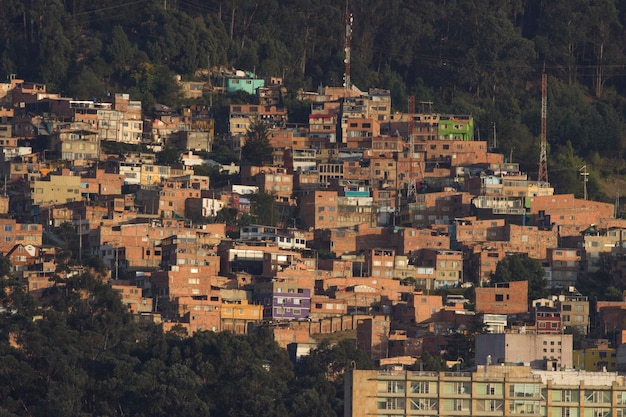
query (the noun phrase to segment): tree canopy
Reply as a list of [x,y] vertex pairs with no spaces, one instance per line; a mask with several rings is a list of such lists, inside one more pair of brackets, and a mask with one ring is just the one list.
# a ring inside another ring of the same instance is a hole
[[[294,367],[285,350],[278,347],[268,330],[261,328],[245,336],[229,333],[197,332],[191,337],[183,337],[174,331],[164,334],[154,325],[136,325],[114,289],[88,274],[67,279],[64,284],[47,289],[39,304],[15,281],[2,280],[3,286],[12,286],[0,294],[3,306],[10,307],[12,314],[0,314],[0,391],[2,395],[0,414],[8,416],[47,416],[51,415],[78,416],[94,415],[119,416],[174,416],[201,415],[232,416],[308,416],[331,417],[342,415],[343,372],[354,363],[361,369],[371,368],[371,363],[363,353],[355,348],[354,340],[341,342],[334,346],[324,345]],[[331,371],[335,378],[327,378]]]
[[269,140],[269,130],[267,124],[260,120],[256,120],[251,123],[246,132],[245,143],[242,148],[242,159],[244,163],[246,163],[259,166],[272,163],[272,157],[273,149]]
[[519,281],[528,281],[528,293],[529,301],[536,299],[543,298],[549,295],[547,287],[547,281],[545,277],[545,272],[538,261],[526,256],[522,256],[515,254],[507,256],[498,262],[495,273],[491,277],[491,284],[504,282]]

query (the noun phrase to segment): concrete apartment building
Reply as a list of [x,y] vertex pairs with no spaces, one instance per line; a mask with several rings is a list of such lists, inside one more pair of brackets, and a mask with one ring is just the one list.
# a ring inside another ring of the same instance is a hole
[[278,127],[283,127],[287,119],[287,109],[275,106],[251,105],[244,105],[238,104],[236,105],[230,105],[229,131],[231,136],[244,135],[249,127],[253,120],[261,120],[267,124],[270,129]]
[[464,282],[463,271],[463,252],[446,249],[432,249],[431,248],[418,250],[416,257],[416,265],[418,268],[418,276],[420,273],[419,268],[434,268],[434,276],[432,282],[426,282],[424,289],[452,288],[460,285]]
[[55,130],[50,136],[50,150],[64,160],[73,161],[95,159],[99,159],[100,147],[98,133],[91,125],[81,122],[74,122],[56,126]]
[[518,415],[544,417],[603,417],[622,416],[626,411],[626,382],[623,376],[606,372],[540,371],[525,366],[479,366],[475,372],[445,372],[390,370],[364,370],[348,369],[345,378],[345,393],[344,417],[353,417],[370,415],[385,416],[395,415],[448,416],[514,416]]
[[38,180],[34,180],[30,182],[30,193],[31,203],[34,205],[44,206],[52,204],[64,204],[69,202],[82,200],[82,196],[81,177],[75,175],[71,175],[69,170],[63,169],[62,172],[56,175],[51,174],[45,178]]
[[597,271],[602,267],[602,255],[615,255],[623,253],[626,247],[626,229],[616,227],[604,228],[599,225],[593,225],[582,232],[582,241],[580,244],[583,250],[583,256],[581,260],[582,264],[582,269],[587,272],[593,272]]
[[566,288],[575,285],[579,273],[583,270],[582,253],[581,249],[571,248],[547,248],[547,263],[550,269],[550,279],[547,285],[553,288]]
[[477,365],[521,364],[528,364],[532,369],[557,370],[565,368],[572,368],[573,336],[570,334],[548,333],[539,334],[535,333],[503,333],[499,334],[476,334],[476,355],[475,360]]
[[590,319],[590,307],[588,297],[578,294],[556,295],[555,306],[560,310],[563,328],[565,330],[572,329],[580,333],[585,335],[589,333]]

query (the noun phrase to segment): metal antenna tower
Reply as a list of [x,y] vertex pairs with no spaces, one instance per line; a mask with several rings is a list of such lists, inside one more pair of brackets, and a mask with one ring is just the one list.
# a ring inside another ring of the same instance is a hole
[[416,182],[413,171],[414,157],[415,148],[414,139],[414,128],[415,106],[415,97],[410,95],[409,100],[409,123],[408,127],[409,141],[409,161],[410,165],[409,170],[409,178],[407,192],[407,201],[411,201],[412,197],[413,199],[417,193]]
[[350,60],[352,30],[353,16],[348,10],[346,1],[345,29],[345,50],[344,48],[345,56],[344,61],[345,65],[344,82],[343,86],[347,90],[351,90],[350,67]]
[[547,77],[545,73],[542,73],[542,91],[541,114],[541,126],[540,153],[538,173],[538,182],[548,182],[547,155],[547,81]]

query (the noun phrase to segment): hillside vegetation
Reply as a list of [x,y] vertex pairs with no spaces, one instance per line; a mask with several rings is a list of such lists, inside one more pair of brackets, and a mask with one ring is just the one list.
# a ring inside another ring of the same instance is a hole
[[[495,129],[498,149],[531,173],[536,173],[540,128],[541,74],[544,70],[549,76],[548,108],[549,172],[558,192],[582,192],[578,169],[585,163],[591,171],[589,193],[591,198],[613,199],[610,177],[623,174],[626,105],[625,0],[571,0],[457,1],[363,0],[349,3],[354,18],[351,74],[353,83],[363,90],[375,87],[391,90],[395,110],[407,110],[407,96],[414,95],[417,101],[433,101],[435,111],[472,114],[477,120],[477,136],[493,144]],[[0,72],[49,84],[52,89],[77,98],[98,98],[122,90],[144,101],[144,110],[154,103],[177,104],[178,98],[173,73],[190,80],[200,68],[234,67],[266,75],[283,76],[290,91],[342,84],[345,23],[345,3],[328,0],[140,0],[123,2],[116,0],[5,0],[0,18]]]
[[332,346],[323,344],[295,365],[288,359],[287,352],[274,342],[270,331],[261,329],[249,335],[234,335],[228,332],[197,332],[191,337],[175,331],[165,334],[155,325],[134,323],[116,291],[87,274],[67,280],[62,286],[48,289],[40,303],[34,300],[11,280],[0,280],[0,301],[3,308],[0,317],[0,416],[121,416],[281,416],[328,417],[343,415],[343,371],[349,367],[369,370],[373,365],[364,353],[356,349],[354,341],[347,339]]

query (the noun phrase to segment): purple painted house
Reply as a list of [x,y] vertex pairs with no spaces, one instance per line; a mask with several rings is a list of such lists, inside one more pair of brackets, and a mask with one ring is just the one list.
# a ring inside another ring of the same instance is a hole
[[254,301],[264,306],[263,315],[264,320],[286,320],[303,319],[309,317],[311,301],[311,289],[298,288],[298,284],[276,281],[257,283],[254,287]]

